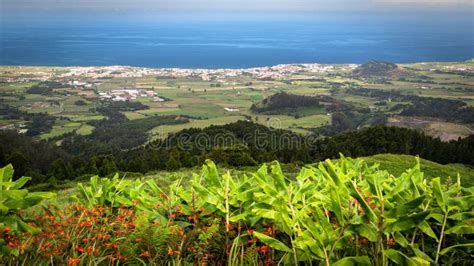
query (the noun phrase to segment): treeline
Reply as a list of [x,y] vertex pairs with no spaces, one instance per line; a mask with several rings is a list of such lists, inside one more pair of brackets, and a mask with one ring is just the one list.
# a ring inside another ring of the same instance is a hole
[[470,107],[465,103],[461,101],[455,100],[451,100],[436,98],[424,98],[420,97],[412,101],[412,105],[409,106],[400,113],[401,115],[410,116],[424,116],[431,117],[440,118],[447,121],[454,122],[470,123],[474,123],[474,107]]
[[52,128],[56,118],[46,113],[40,113],[42,112],[34,113],[30,113],[19,110],[17,107],[10,106],[4,103],[0,103],[0,113],[3,119],[10,120],[24,120],[26,121],[25,125],[27,130],[26,135],[29,136],[36,136],[42,133],[49,132]]
[[148,109],[148,107],[139,102],[114,102],[100,106],[94,110],[107,117],[101,120],[87,122],[94,127],[92,134],[85,136],[80,136],[74,135],[63,139],[63,146],[69,153],[77,155],[82,154],[87,150],[86,156],[92,156],[96,154],[103,154],[104,149],[110,153],[114,152],[118,150],[135,148],[145,143],[149,139],[148,131],[160,125],[170,125],[184,123],[188,122],[188,119],[172,115],[166,116],[150,116],[142,119],[130,120],[120,111],[135,111]]
[[474,136],[455,141],[445,142],[425,135],[415,130],[394,127],[376,126],[344,133],[331,137],[317,139],[313,135],[304,137],[289,131],[272,129],[250,122],[239,121],[231,124],[220,126],[213,126],[203,129],[188,129],[132,150],[123,150],[107,141],[87,139],[83,137],[75,137],[63,142],[60,148],[50,143],[37,141],[13,132],[0,132],[1,151],[0,164],[12,163],[16,169],[15,176],[28,175],[34,177],[33,183],[41,183],[54,178],[60,180],[69,179],[88,174],[98,174],[103,176],[119,171],[144,173],[154,170],[175,170],[182,167],[191,167],[201,165],[207,157],[221,164],[232,166],[249,166],[274,160],[278,160],[284,163],[309,163],[330,158],[339,158],[339,152],[352,157],[367,156],[382,153],[392,153],[418,155],[426,159],[441,163],[460,163],[474,165]]
[[411,104],[399,105],[394,106],[391,110],[396,112],[401,111],[400,114],[407,116],[421,116],[439,118],[452,122],[474,123],[474,108],[469,106],[464,102],[459,100],[425,97],[414,95],[401,94],[401,93],[394,91],[387,91],[372,89],[359,88],[355,89],[351,89],[347,90],[347,93],[360,96],[377,98],[379,100],[386,101],[390,100],[404,102],[411,102]]
[[140,102],[122,101],[116,101],[112,102],[106,103],[99,107],[97,107],[95,111],[102,113],[114,112],[123,111],[136,111],[149,109],[149,106],[145,105],[144,104]]
[[308,108],[315,108],[312,112],[316,111],[317,113],[336,112],[359,111],[359,109],[344,101],[338,100],[332,97],[320,95],[318,96],[307,96],[291,94],[285,92],[281,92],[264,99],[260,102],[253,104],[250,108],[251,112],[257,113],[273,115],[283,114],[293,116],[297,119],[301,117],[300,113],[304,114],[307,113]]
[[45,81],[33,86],[29,88],[26,92],[30,94],[50,95],[52,94],[54,89],[67,88],[71,87],[68,85],[63,85],[62,83],[55,81]]
[[336,112],[331,115],[331,123],[326,125],[321,126],[312,130],[312,132],[318,135],[327,136],[334,136],[340,133],[358,129],[362,127],[380,125],[385,125],[389,116],[381,112],[371,112],[370,109],[365,109],[359,108],[358,111],[354,111]]
[[392,63],[379,61],[370,61],[366,63],[359,66],[355,69],[353,70],[352,75],[357,76],[365,77],[378,76],[388,76],[392,75],[395,71],[399,69],[397,65]]
[[277,93],[265,99],[258,103],[252,105],[250,110],[257,113],[266,113],[268,114],[279,113],[283,112],[281,110],[296,108],[301,107],[323,107],[320,104],[320,98],[311,96],[307,96],[299,95],[289,94],[285,92],[280,92],[282,93]]

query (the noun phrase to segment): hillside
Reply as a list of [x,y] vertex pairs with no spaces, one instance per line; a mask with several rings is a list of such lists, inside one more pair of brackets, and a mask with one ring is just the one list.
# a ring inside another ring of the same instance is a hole
[[371,61],[357,67],[352,73],[354,76],[365,77],[377,76],[378,77],[387,77],[402,76],[406,73],[402,68],[395,64],[387,62],[377,61]]
[[250,109],[253,113],[276,114],[283,114],[294,115],[303,110],[313,109],[314,113],[325,113],[329,111],[340,111],[346,109],[349,105],[342,101],[340,101],[328,96],[314,96],[298,95],[284,92],[280,92],[266,98],[259,102],[252,105]]
[[262,101],[251,106],[251,110],[258,113],[267,112],[277,111],[282,109],[304,107],[320,107],[320,100],[316,97],[291,94],[283,92],[279,92],[263,100]]
[[[458,173],[461,177],[462,186],[474,186],[474,168],[461,164],[448,164],[444,165],[420,158],[421,170],[427,178],[432,178],[439,177],[444,178],[449,176],[455,178],[456,178]],[[411,167],[416,164],[415,156],[395,154],[380,154],[366,157],[359,157],[369,164],[374,164],[376,163],[380,165],[380,169],[386,170],[395,176],[399,175]]]
[[[27,265],[48,264],[51,260],[63,265],[98,265],[107,260],[116,264],[181,265],[276,265],[275,260],[285,265],[357,265],[392,265],[388,262],[399,263],[401,258],[408,262],[402,265],[430,265],[430,261],[440,265],[470,265],[474,245],[469,241],[474,233],[472,229],[473,187],[447,182],[446,177],[434,178],[422,172],[426,166],[434,176],[445,167],[425,161],[414,163],[405,169],[400,167],[413,158],[384,154],[360,159],[342,158],[295,170],[290,173],[276,161],[251,169],[245,169],[246,174],[220,169],[212,160],[206,160],[201,169],[180,176],[169,172],[164,174],[172,183],[164,184],[155,174],[146,179],[104,178],[92,177],[68,191],[69,201],[51,192],[31,192],[19,189],[30,179],[26,177],[13,181],[13,167],[9,165],[0,169],[0,180],[4,180],[1,220],[0,265],[16,265],[22,262]],[[372,159],[393,162],[393,172],[382,171],[366,163]],[[37,204],[43,199],[47,201],[42,208]],[[397,175],[395,171],[410,173]],[[453,256],[459,258],[453,263]],[[358,254],[349,257],[345,254]]]
[[[420,162],[421,170],[426,178],[430,179],[440,177],[443,181],[448,177],[456,178],[459,173],[462,185],[466,187],[474,186],[474,168],[463,164],[441,164],[420,158]],[[408,169],[412,168],[416,163],[416,156],[399,154],[378,154],[376,155],[363,157],[359,157],[356,159],[361,159],[369,165],[379,164],[379,169],[388,171],[390,173],[395,176],[399,176]],[[199,169],[197,167],[190,169],[182,169],[174,172],[160,171],[145,175],[145,178],[152,178],[165,184],[170,183],[169,176],[172,176],[177,179],[182,177],[191,176],[191,172]],[[233,174],[239,175],[257,170],[260,165],[252,167],[242,167],[236,168],[220,167],[222,174],[229,170]],[[293,164],[282,164],[282,169],[290,175],[298,172],[300,167],[298,167]]]
[[[420,158],[421,170],[428,179],[439,177],[444,181],[448,177],[456,178],[459,173],[462,185],[466,187],[474,186],[474,168],[463,164],[441,164]],[[379,169],[387,171],[395,176],[399,176],[408,169],[413,167],[416,163],[416,156],[397,154],[378,154],[373,156],[357,157],[370,165],[379,164]],[[144,175],[137,173],[126,173],[125,175],[130,178],[152,179],[158,182],[162,185],[168,185],[175,180],[192,176],[192,173],[199,170],[199,167],[185,168],[173,171],[153,171]],[[251,166],[232,168],[222,166],[219,168],[221,173],[229,171],[234,175],[242,175],[257,170],[260,165],[255,166]],[[70,189],[76,186],[76,181],[69,181],[55,185],[57,190],[65,189],[59,192],[63,200],[67,200],[71,193]],[[290,176],[295,176],[301,167],[294,164],[281,164],[283,170]],[[51,185],[47,184],[39,184],[28,189],[38,191],[45,188],[52,189]],[[317,165],[318,163],[312,164]]]

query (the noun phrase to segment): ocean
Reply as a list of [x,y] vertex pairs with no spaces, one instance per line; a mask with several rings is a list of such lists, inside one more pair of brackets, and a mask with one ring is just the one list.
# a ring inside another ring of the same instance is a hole
[[125,65],[147,67],[213,68],[241,68],[293,63],[361,63],[371,60],[381,60],[399,63],[430,61],[459,61],[474,58],[474,31],[472,18],[461,20],[432,21],[368,19],[334,19],[325,19],[293,21],[209,21],[179,22],[161,21],[141,22],[121,20],[69,22],[47,21],[43,23],[31,23],[19,21],[9,23],[4,21],[0,25],[0,65],[80,66]]

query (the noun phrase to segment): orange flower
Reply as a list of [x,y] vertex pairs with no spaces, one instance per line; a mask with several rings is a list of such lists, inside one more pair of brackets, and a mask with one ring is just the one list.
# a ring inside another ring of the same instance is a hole
[[273,265],[274,264],[272,259],[271,258],[267,258],[269,259],[265,260],[264,264],[265,262],[265,265]]
[[91,246],[88,246],[87,249],[86,248],[88,254],[91,255],[92,255],[92,254],[94,250],[95,249]]
[[395,244],[395,240],[391,238],[387,240],[387,245],[389,246],[393,246]]
[[138,256],[143,257],[150,257],[150,255],[149,251],[145,251],[143,252]]
[[112,236],[109,234],[103,234],[99,233],[97,238],[100,239],[108,239]]
[[119,260],[127,260],[127,258],[123,255],[119,253],[117,256]]
[[273,235],[273,231],[271,227],[268,227],[266,231],[262,233],[264,234],[268,236],[269,236]]
[[78,252],[83,253],[85,252],[85,248],[83,247],[77,246],[73,249]]
[[167,254],[169,255],[173,255],[174,253],[173,249],[169,248]]
[[68,261],[68,266],[75,266],[79,265],[79,264],[81,260],[80,258],[69,258]]
[[265,245],[263,246],[261,246],[256,248],[257,252],[263,255],[269,254],[267,253],[270,251],[270,247]]
[[78,226],[82,228],[85,227],[90,227],[91,225],[92,224],[86,221],[79,222]]
[[27,243],[25,243],[21,245],[20,244],[19,248],[21,252],[24,252],[25,251],[27,247]]
[[111,263],[116,263],[114,262],[118,259],[112,256],[109,256],[109,260],[110,258]]

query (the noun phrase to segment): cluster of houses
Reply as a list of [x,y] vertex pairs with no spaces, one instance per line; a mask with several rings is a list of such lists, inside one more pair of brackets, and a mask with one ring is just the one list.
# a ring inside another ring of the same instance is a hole
[[122,66],[83,67],[66,67],[62,69],[67,71],[59,73],[54,71],[50,72],[31,72],[19,71],[15,77],[4,78],[4,82],[33,81],[44,81],[54,79],[67,79],[69,85],[82,89],[91,89],[98,86],[101,83],[88,83],[77,79],[90,79],[97,80],[113,78],[134,78],[148,76],[159,76],[175,78],[198,78],[206,81],[215,80],[223,80],[240,76],[247,75],[259,79],[275,79],[284,78],[285,75],[303,72],[313,73],[330,71],[334,69],[334,66],[317,64],[282,64],[273,66],[265,67],[234,69],[193,69],[171,68],[145,68]]
[[269,67],[244,68],[240,69],[181,69],[177,68],[159,69],[154,70],[156,75],[161,76],[179,78],[184,78],[188,77],[199,78],[206,81],[215,80],[224,80],[228,78],[233,78],[244,75],[247,75],[257,79],[275,79],[284,78],[285,75],[303,72],[317,73],[330,71],[334,69],[334,66],[317,64],[283,64]]
[[28,130],[26,125],[21,123],[22,124],[14,124],[0,125],[0,131],[7,130],[15,130],[20,134],[25,134],[29,131]]
[[128,101],[135,100],[140,97],[148,97],[153,99],[153,101],[157,102],[161,102],[165,101],[165,99],[158,97],[156,92],[152,91],[153,90],[133,89],[115,89],[117,90],[103,91],[98,93],[99,97],[101,100],[112,101]]
[[112,78],[126,78],[141,77],[154,74],[153,69],[133,67],[123,66],[103,66],[99,67],[68,67],[67,70],[70,70],[56,77],[64,78],[76,76],[95,79]]

